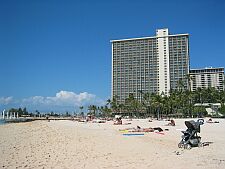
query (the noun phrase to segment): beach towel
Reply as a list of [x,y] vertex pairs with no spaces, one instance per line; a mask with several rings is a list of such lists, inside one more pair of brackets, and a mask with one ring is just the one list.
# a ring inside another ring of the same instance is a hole
[[123,134],[123,136],[143,136],[145,134],[141,133],[126,133],[128,134]]

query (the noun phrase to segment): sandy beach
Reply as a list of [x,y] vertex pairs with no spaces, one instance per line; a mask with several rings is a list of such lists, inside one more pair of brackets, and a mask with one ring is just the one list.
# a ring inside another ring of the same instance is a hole
[[[200,148],[196,147],[189,150],[179,149],[177,145],[181,139],[181,130],[187,128],[184,124],[185,119],[176,119],[176,126],[165,126],[169,121],[157,121],[149,122],[145,118],[140,120],[134,120],[128,125],[113,125],[113,122],[99,123],[81,123],[74,121],[38,121],[23,123],[0,125],[0,168],[28,168],[41,169],[58,168],[79,169],[83,168],[90,169],[99,169],[103,168],[110,169],[156,169],[154,168],[163,169],[169,168],[178,169],[225,169],[225,153],[224,149],[225,145],[225,119],[218,119],[219,123],[215,123],[211,124],[207,123],[201,126],[201,133],[199,134],[202,138],[202,142],[212,142],[212,144]],[[160,127],[163,129],[170,129],[167,131],[164,130],[164,135],[152,132],[146,133],[142,136],[124,136],[120,129],[135,127],[138,125],[141,127]]]

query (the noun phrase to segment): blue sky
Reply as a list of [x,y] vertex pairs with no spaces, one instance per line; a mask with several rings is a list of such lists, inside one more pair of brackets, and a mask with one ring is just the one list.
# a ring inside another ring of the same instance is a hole
[[218,67],[225,67],[225,37],[224,33],[225,27],[225,1],[221,0],[210,0],[168,1],[164,0],[160,1],[146,0],[81,0],[22,0],[18,1],[6,0],[1,0],[0,5],[0,109],[11,107],[25,106],[31,110],[38,109],[47,111],[48,110],[71,111],[76,107],[80,105],[97,104],[103,104],[106,99],[110,98],[111,90],[111,39],[131,38],[135,37],[154,36],[156,29],[168,27],[171,34],[184,33],[190,33],[190,50],[191,68],[197,68],[209,66]]

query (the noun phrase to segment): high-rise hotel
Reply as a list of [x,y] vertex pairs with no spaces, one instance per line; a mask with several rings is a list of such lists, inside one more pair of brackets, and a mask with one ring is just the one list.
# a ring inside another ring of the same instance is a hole
[[156,36],[151,37],[133,38],[129,39],[113,40],[111,41],[112,45],[112,96],[117,96],[117,100],[121,103],[123,103],[130,93],[133,93],[135,97],[139,100],[141,100],[143,93],[163,93],[167,95],[171,89],[176,89],[178,84],[179,79],[183,81],[183,85],[187,88],[187,84],[188,85],[186,76],[189,72],[189,34],[179,34],[173,35],[169,34],[168,28],[164,29],[160,29],[156,30]]

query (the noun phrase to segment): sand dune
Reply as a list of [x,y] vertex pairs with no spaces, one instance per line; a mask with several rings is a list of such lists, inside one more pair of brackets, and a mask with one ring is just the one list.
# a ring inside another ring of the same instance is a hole
[[[27,123],[13,124],[9,124],[0,126],[0,168],[32,168],[36,169],[51,168],[100,169],[104,168],[111,169],[126,169],[131,168],[136,169],[147,169],[152,168],[165,169],[163,168],[188,169],[202,168],[211,169],[225,169],[225,151],[223,150],[225,146],[225,123],[224,119],[219,119],[220,123],[214,124],[210,124],[206,123],[202,126],[200,135],[203,142],[213,142],[211,145],[200,148],[194,148],[190,150],[179,149],[177,146],[181,138],[181,133],[179,129],[186,129],[183,119],[176,120],[176,127],[166,126],[167,121],[158,121],[148,122],[148,120],[133,120],[131,125],[120,125],[116,126],[109,122],[100,124],[96,123],[80,123],[72,121],[36,121]],[[129,127],[136,127],[137,125],[144,127],[160,127],[169,129],[169,131],[164,131],[165,135],[154,133],[147,133],[143,136],[123,136],[119,129],[123,129]]]

